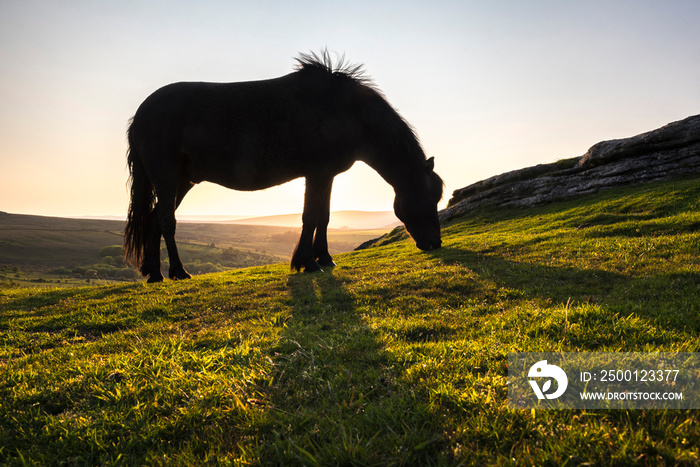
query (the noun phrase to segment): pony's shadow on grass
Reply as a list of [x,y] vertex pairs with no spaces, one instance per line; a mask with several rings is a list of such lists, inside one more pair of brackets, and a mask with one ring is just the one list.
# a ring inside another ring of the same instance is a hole
[[356,310],[355,296],[346,287],[351,279],[337,276],[332,269],[322,273],[302,274],[292,274],[287,281],[290,296],[288,304],[291,312],[281,333],[282,346],[288,356],[293,358],[303,357],[310,366],[315,366],[317,370],[332,367],[337,372],[364,361],[375,361],[381,348],[377,338],[377,332],[370,329]]
[[291,274],[288,279],[287,285],[291,295],[290,303],[294,313],[311,313],[315,316],[319,314],[334,310],[334,314],[351,312],[355,310],[354,296],[348,291],[346,286],[348,279],[343,279],[335,276],[334,269],[330,268],[323,272],[315,273]]
[[[431,255],[447,264],[458,264],[474,272],[480,280],[494,287],[514,290],[526,300],[537,300],[546,303],[564,306],[568,302],[575,305],[588,304],[600,307],[606,314],[626,317],[633,314],[660,329],[671,331],[700,332],[700,327],[696,319],[689,319],[690,315],[697,315],[697,305],[700,301],[700,274],[690,272],[684,273],[659,273],[655,275],[634,275],[600,269],[552,266],[536,262],[514,261],[505,258],[495,251],[477,252],[447,246],[440,249],[431,251]],[[663,310],[683,301],[689,306],[682,309]],[[684,295],[686,299],[678,301],[674,294]]]
[[[314,456],[347,456],[338,440],[346,439],[351,443],[361,443],[370,452],[373,446],[383,444],[379,441],[396,436],[397,442],[415,433],[430,439],[431,421],[428,408],[416,400],[407,406],[401,383],[402,374],[395,366],[396,356],[385,350],[377,330],[369,326],[359,309],[356,298],[349,289],[352,279],[335,270],[321,273],[291,275],[287,281],[289,293],[288,304],[291,315],[287,316],[279,335],[279,343],[271,352],[275,370],[270,387],[270,399],[276,410],[278,438],[277,443],[287,444],[286,448],[292,451],[301,445]],[[356,431],[357,419],[370,407],[375,420],[382,420],[371,433]],[[389,424],[385,420],[402,420],[401,424]],[[315,420],[314,426],[308,426],[307,420]]]

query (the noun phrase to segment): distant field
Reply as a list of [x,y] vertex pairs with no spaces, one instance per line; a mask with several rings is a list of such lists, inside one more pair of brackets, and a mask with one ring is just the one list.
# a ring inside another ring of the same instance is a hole
[[[123,221],[87,219],[73,219],[0,213],[0,279],[26,285],[73,285],[91,283],[103,284],[118,281],[139,279],[137,273],[123,264],[118,250],[105,251],[105,247],[115,247],[122,244]],[[188,270],[194,274],[216,272],[232,269],[284,262],[288,261],[299,235],[299,229],[291,227],[244,225],[221,223],[182,223],[178,225],[177,238],[182,258]],[[365,230],[329,230],[329,248],[332,254],[350,251],[363,242],[386,233],[389,229]],[[164,271],[168,266],[166,252],[162,254]]]

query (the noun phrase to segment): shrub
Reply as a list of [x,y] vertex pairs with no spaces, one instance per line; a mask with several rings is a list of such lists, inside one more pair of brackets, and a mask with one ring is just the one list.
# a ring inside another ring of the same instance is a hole
[[113,245],[109,246],[102,247],[99,251],[99,257],[107,257],[109,256],[114,257],[122,257],[122,247],[119,245]]
[[121,268],[116,271],[115,276],[116,277],[123,279],[134,279],[138,278],[140,274],[135,269],[129,268]]
[[49,274],[56,275],[67,275],[71,274],[72,271],[64,267],[58,267],[48,271]]

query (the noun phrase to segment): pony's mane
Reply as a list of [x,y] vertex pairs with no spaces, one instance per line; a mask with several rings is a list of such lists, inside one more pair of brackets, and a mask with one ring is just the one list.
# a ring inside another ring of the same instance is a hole
[[[363,93],[365,97],[372,96],[371,98],[362,102],[371,106],[369,111],[363,113],[362,117],[372,128],[380,130],[383,140],[395,148],[400,148],[395,152],[410,155],[415,155],[417,163],[424,164],[426,160],[424,152],[415,129],[390,104],[383,93],[366,73],[362,64],[350,64],[346,62],[344,55],[339,56],[335,64],[328,49],[323,49],[319,54],[312,52],[299,54],[296,68],[297,72],[322,72],[332,76],[343,78],[343,81],[354,83],[351,88],[356,89],[355,85],[362,86],[372,91],[368,93]],[[440,177],[433,172],[434,190],[442,197],[444,183]]]
[[329,51],[325,49],[318,54],[316,52],[304,53],[300,53],[296,59],[297,63],[296,70],[301,71],[317,70],[337,76],[342,76],[348,78],[357,83],[371,88],[376,91],[378,90],[371,78],[366,74],[363,64],[351,64],[346,62],[344,54],[339,57],[335,63],[334,62]]

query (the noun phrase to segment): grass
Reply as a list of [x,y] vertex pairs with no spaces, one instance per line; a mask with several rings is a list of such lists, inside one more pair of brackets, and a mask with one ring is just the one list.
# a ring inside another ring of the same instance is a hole
[[518,351],[700,351],[700,184],[694,179],[628,188],[537,209],[482,212],[443,226],[443,249],[424,254],[398,232],[384,245],[336,257],[339,267],[321,274],[290,274],[285,264],[198,276],[189,281],[57,289],[3,288],[0,298],[0,465],[189,465],[193,464],[376,465],[695,465],[700,462],[700,416],[697,411],[649,410],[511,410],[507,401],[507,354]]

